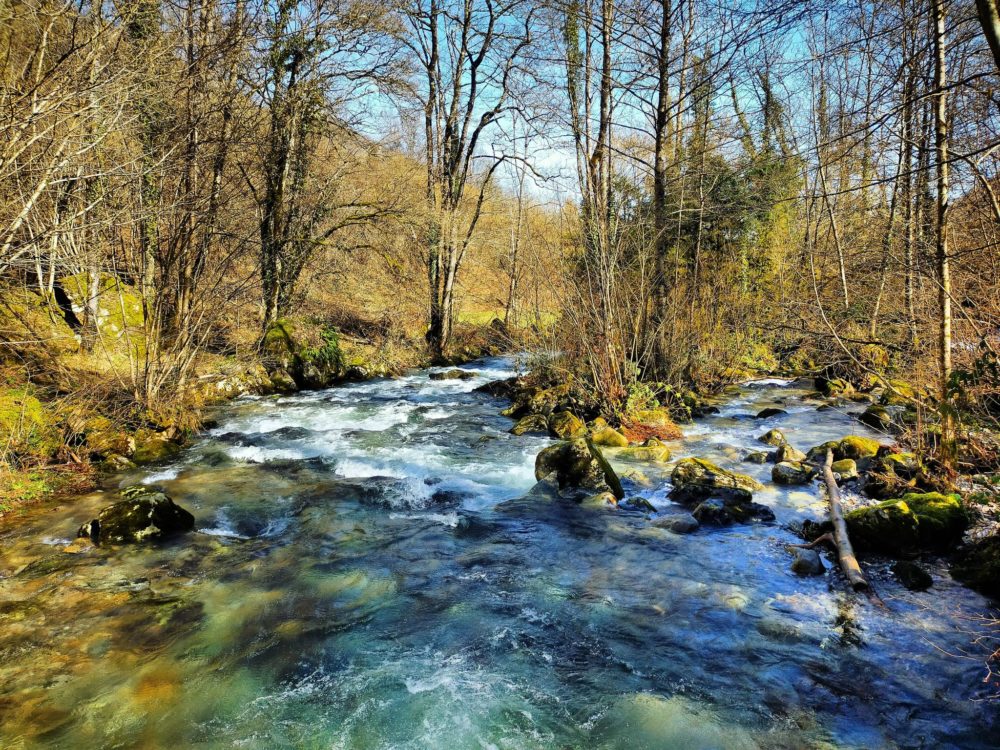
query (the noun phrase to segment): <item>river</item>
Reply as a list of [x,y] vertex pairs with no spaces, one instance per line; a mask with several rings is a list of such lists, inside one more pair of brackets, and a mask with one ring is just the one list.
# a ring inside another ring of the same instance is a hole
[[[77,527],[115,499],[111,491],[37,505],[0,526],[0,748],[680,748],[986,748],[1000,745],[1000,702],[986,676],[983,634],[990,603],[951,581],[941,563],[928,562],[936,583],[925,593],[908,592],[893,580],[886,561],[866,567],[886,607],[847,593],[837,574],[802,579],[789,572],[790,523],[826,513],[820,487],[779,488],[769,482],[770,467],[740,462],[762,432],[778,426],[799,449],[850,434],[871,434],[842,409],[819,410],[803,384],[766,381],[744,385],[670,445],[676,458],[698,454],[757,477],[768,486],[754,498],[775,510],[776,522],[676,534],[653,527],[643,513],[595,510],[523,496],[534,485],[533,460],[548,438],[510,435],[503,402],[472,389],[515,373],[515,360],[497,357],[464,366],[478,373],[472,380],[429,380],[427,372],[280,397],[242,399],[221,409],[216,425],[170,463],[114,477],[114,485],[142,482],[158,486],[197,517],[197,532],[158,547],[95,548],[73,540]],[[631,495],[641,495],[666,510],[669,467],[627,463],[608,450]],[[762,422],[750,416],[769,405],[789,413]]]

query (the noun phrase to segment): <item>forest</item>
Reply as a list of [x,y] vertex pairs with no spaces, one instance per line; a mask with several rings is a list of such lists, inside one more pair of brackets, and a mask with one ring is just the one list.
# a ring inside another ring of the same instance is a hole
[[[1000,729],[1000,1],[996,0],[385,0],[0,0],[0,632],[0,746],[182,746],[740,748],[989,747]],[[58,611],[78,613],[73,632],[57,634]],[[202,704],[184,686],[203,682]]]

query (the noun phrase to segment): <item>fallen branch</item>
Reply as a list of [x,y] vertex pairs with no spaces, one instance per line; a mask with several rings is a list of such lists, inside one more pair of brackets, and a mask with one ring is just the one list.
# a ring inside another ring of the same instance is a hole
[[833,458],[832,451],[828,449],[823,467],[823,476],[827,489],[830,506],[830,517],[833,528],[833,539],[837,548],[839,564],[854,591],[868,591],[871,587],[862,572],[851,545],[846,524],[843,513],[839,488],[836,482],[832,468]]

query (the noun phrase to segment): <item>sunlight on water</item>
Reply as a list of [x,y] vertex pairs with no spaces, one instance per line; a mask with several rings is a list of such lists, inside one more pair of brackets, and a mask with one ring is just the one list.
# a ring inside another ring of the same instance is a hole
[[[4,528],[0,546],[0,748],[276,748],[971,748],[995,746],[999,710],[982,685],[984,655],[976,650],[974,618],[988,609],[983,599],[951,582],[940,565],[932,565],[936,586],[924,594],[905,591],[877,564],[870,571],[887,606],[884,611],[846,595],[835,575],[807,580],[792,576],[785,544],[796,540],[785,524],[825,513],[818,487],[780,488],[768,483],[770,467],[740,463],[764,430],[778,425],[800,449],[862,429],[843,411],[819,411],[799,384],[773,378],[749,384],[671,445],[675,456],[701,455],[751,474],[768,484],[756,499],[773,507],[778,522],[674,535],[637,513],[592,511],[524,495],[534,485],[534,457],[548,439],[510,436],[501,401],[473,392],[476,385],[515,374],[512,360],[494,359],[467,365],[479,375],[467,381],[431,381],[426,372],[287,397],[242,399],[219,414],[219,424],[173,463],[118,478],[157,485],[196,515],[198,532],[159,548],[98,549],[73,541],[76,528],[112,500],[102,492],[37,508]],[[630,462],[609,451],[631,495],[643,495],[659,510],[677,511],[667,497],[669,468]],[[752,416],[771,405],[790,414],[764,421]]]

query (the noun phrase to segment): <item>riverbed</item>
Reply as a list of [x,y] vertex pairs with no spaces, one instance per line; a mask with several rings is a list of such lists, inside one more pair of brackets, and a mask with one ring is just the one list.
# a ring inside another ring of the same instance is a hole
[[[792,574],[786,544],[799,541],[789,526],[826,513],[820,485],[780,488],[770,483],[770,466],[742,462],[768,428],[779,427],[800,450],[850,433],[879,437],[852,419],[859,406],[824,409],[805,384],[770,379],[746,384],[719,402],[719,413],[685,426],[683,438],[669,444],[676,458],[698,455],[759,478],[767,487],[754,498],[774,510],[776,522],[676,534],[652,526],[647,513],[591,509],[532,496],[534,456],[551,441],[543,436],[511,436],[502,401],[473,389],[519,370],[514,358],[493,358],[463,366],[477,375],[467,380],[430,380],[427,371],[283,397],[244,398],[223,408],[214,426],[171,462],[114,477],[106,491],[37,505],[0,525],[0,747],[7,748],[872,748],[993,748],[1000,742],[1000,698],[987,673],[990,602],[952,581],[940,561],[927,560],[935,585],[926,592],[908,592],[891,577],[887,560],[865,563],[885,608],[848,592],[837,571],[806,579]],[[156,547],[97,548],[74,540],[76,529],[114,499],[114,487],[140,482],[159,487],[196,516],[196,532]],[[661,512],[677,511],[668,498],[670,465],[630,463],[608,450],[630,496],[643,495]],[[764,421],[752,416],[771,405],[788,412]]]

